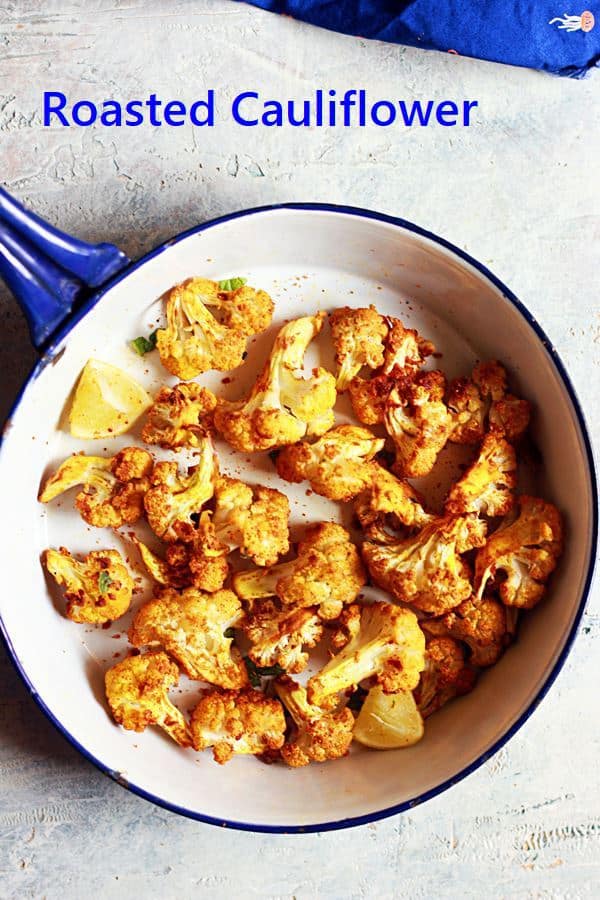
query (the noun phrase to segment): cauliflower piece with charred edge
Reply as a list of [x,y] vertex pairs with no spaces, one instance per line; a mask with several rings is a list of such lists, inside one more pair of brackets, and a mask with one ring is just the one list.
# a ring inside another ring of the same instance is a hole
[[424,666],[425,638],[414,613],[386,602],[379,602],[372,605],[360,607],[360,620],[350,631],[350,638],[346,646],[331,659],[319,673],[310,678],[307,687],[309,701],[318,705],[324,705],[330,697],[355,686],[366,678],[374,677],[385,693],[414,689],[419,681],[419,674]]
[[[256,326],[261,330],[270,323],[270,316],[265,316],[264,304],[260,302],[261,314],[257,317],[253,314],[244,319],[243,306],[235,297],[228,308],[226,294],[219,292],[218,283],[200,278],[191,278],[172,288],[167,296],[166,307],[167,323],[166,328],[157,330],[157,346],[162,363],[169,372],[185,381],[211,369],[226,371],[237,367],[242,363],[246,349],[247,336],[253,333]],[[223,324],[209,311],[208,306],[218,307],[222,311]]]
[[450,384],[448,391],[448,407],[453,419],[453,427],[449,439],[453,442],[463,444],[479,443],[485,435],[487,421],[490,430],[494,430],[511,441],[517,440],[527,428],[531,413],[531,407],[528,401],[520,399],[507,392],[507,372],[499,362],[493,360],[475,365],[470,379],[464,377],[456,379]]
[[344,392],[352,380],[364,366],[374,370],[380,368],[384,362],[384,342],[389,330],[385,320],[372,305],[371,307],[354,309],[349,307],[338,308],[329,315],[332,341],[335,351],[335,358],[338,369],[337,376],[337,391]]
[[490,537],[484,547],[477,554],[475,564],[475,582],[478,598],[481,599],[489,580],[496,580],[499,572],[505,577],[496,585],[503,604],[526,609],[533,608],[542,598],[545,591],[545,584],[556,566],[563,549],[562,525],[560,513],[553,505],[539,498],[523,495],[518,498],[517,510]]
[[155,598],[144,604],[137,613],[128,634],[130,643],[134,646],[160,646],[177,661],[183,670],[191,679],[205,681],[223,688],[238,689],[245,686],[248,681],[247,671],[236,650],[232,645],[232,639],[224,635],[227,630],[240,624],[243,614],[240,602],[232,591],[222,590],[212,593],[206,593],[190,587],[180,592],[170,588],[163,588],[156,594]]
[[193,518],[199,514],[202,508],[213,496],[216,476],[218,472],[218,462],[213,450],[212,442],[208,436],[204,436],[198,449],[199,455],[197,464],[185,476],[179,473],[177,462],[163,461],[156,463],[152,477],[152,485],[145,495],[144,504],[149,525],[157,536],[167,542],[179,539],[192,540],[197,530],[197,526]]
[[470,663],[478,667],[488,667],[495,664],[501,656],[511,639],[508,628],[506,609],[499,601],[490,597],[477,598],[472,596],[440,618],[424,620],[421,625],[428,634],[440,636],[449,636],[468,645],[471,651]]
[[375,542],[384,543],[396,542],[397,538],[386,529],[397,531],[403,526],[410,528],[422,527],[432,520],[432,516],[424,510],[421,496],[407,481],[399,479],[383,467],[376,464],[372,481],[368,488],[355,501],[355,514],[367,538]]
[[157,725],[165,731],[182,747],[188,747],[191,743],[189,730],[183,714],[170,701],[167,694],[179,681],[179,668],[162,652],[152,652],[129,657],[118,663],[106,672],[105,679],[106,695],[111,712],[116,722],[126,729],[142,733],[148,725]]
[[366,429],[351,425],[342,425],[333,428],[312,444],[305,441],[283,448],[277,456],[276,467],[279,476],[288,482],[297,483],[307,479],[313,491],[332,500],[349,501],[370,485],[377,469],[372,462],[374,456],[383,448],[385,441],[376,437]]
[[516,486],[517,459],[514,449],[501,435],[495,432],[489,432],[484,438],[476,459],[459,480],[450,489],[445,505],[445,513],[452,515],[459,515],[469,513],[476,513],[492,516],[506,515],[514,504],[514,490]]
[[248,653],[251,660],[259,667],[271,667],[276,665],[293,674],[303,671],[308,662],[308,654],[306,650],[315,646],[322,636],[323,628],[321,620],[315,608],[296,608],[279,604],[271,599],[255,601],[242,624],[242,629],[251,643]]
[[290,509],[288,498],[279,491],[259,485],[250,485],[224,475],[216,479],[215,494],[215,509],[211,521],[215,539],[230,550],[239,549],[242,556],[249,557],[259,566],[273,565],[278,558],[289,551],[289,529],[288,524]]
[[220,764],[226,763],[235,754],[248,754],[259,755],[280,749],[284,743],[285,719],[282,706],[278,700],[268,698],[260,691],[249,688],[239,692],[233,690],[204,692],[191,717],[191,730],[194,748],[199,751],[212,747],[214,760]]
[[247,399],[234,402],[219,399],[214,417],[215,427],[234,448],[243,452],[262,451],[297,442],[306,436],[322,435],[334,424],[333,407],[337,398],[334,375],[321,368],[316,368],[308,379],[298,374],[303,369],[305,352],[310,342],[321,330],[325,313],[320,312],[313,316],[306,316],[290,322],[279,331],[270,355]]
[[115,550],[91,551],[81,562],[74,558],[63,546],[59,551],[52,549],[45,550],[44,559],[46,568],[58,584],[65,587],[64,595],[67,602],[66,616],[73,621],[80,623],[97,624],[118,619],[127,612],[130,605],[134,585],[133,580],[125,565],[119,552]]
[[433,636],[426,639],[425,664],[420,681],[415,691],[415,699],[422,716],[426,719],[455,697],[469,693],[475,686],[478,675],[477,670],[466,661],[464,648],[459,641],[447,636]]
[[420,336],[415,329],[406,329],[399,319],[393,318],[388,320],[391,326],[386,339],[383,364],[368,380],[356,376],[349,385],[349,394],[354,411],[360,421],[366,424],[378,424],[384,422],[384,415],[389,396],[398,381],[404,378],[410,380],[435,350],[434,345]]
[[173,387],[164,386],[159,390],[149,411],[142,432],[142,440],[148,444],[157,444],[164,448],[190,447],[194,448],[199,446],[204,435],[209,430],[211,415],[217,403],[215,395],[210,391],[194,382],[177,384]]
[[485,541],[486,525],[474,515],[461,517],[446,517],[434,519],[415,535],[394,543],[383,545],[365,542],[362,549],[364,559],[373,580],[399,600],[413,604],[422,611],[436,615],[442,614],[470,596],[472,592],[469,566],[459,555],[475,547],[481,547]]
[[81,516],[88,524],[98,527],[116,527],[136,522],[142,514],[144,497],[149,485],[149,479],[153,466],[153,459],[148,451],[133,447],[126,447],[113,457],[107,458],[78,454],[65,459],[55,473],[48,478],[39,496],[41,502],[46,503],[75,486],[83,485],[83,491],[77,494],[75,504]]
[[236,573],[233,578],[234,591],[244,600],[256,599],[277,596],[283,604],[302,608],[317,607],[320,617],[327,620],[337,618],[344,605],[352,602],[366,582],[366,576],[358,552],[347,531],[339,525],[332,523],[317,523],[310,526],[298,546],[298,555],[296,559],[263,569],[257,569]]
[[160,584],[175,588],[180,588],[192,586],[210,593],[221,590],[229,574],[229,565],[227,559],[227,548],[221,545],[217,545],[208,538],[204,538],[204,534],[211,533],[210,522],[205,518],[207,514],[202,512],[197,535],[188,543],[178,541],[168,544],[164,559],[156,555],[145,545],[136,539],[136,543],[143,562],[151,577]]
[[402,477],[421,477],[429,474],[446,443],[452,427],[452,420],[443,400],[446,381],[441,370],[417,374],[413,379],[400,381],[390,394],[386,405],[384,418],[386,430],[394,442],[396,454],[393,470]]
[[336,712],[328,712],[308,702],[306,689],[285,675],[274,682],[276,692],[294,723],[294,736],[287,740],[281,749],[281,756],[289,767],[301,767],[313,762],[322,762],[347,756],[352,740],[354,717],[347,706]]

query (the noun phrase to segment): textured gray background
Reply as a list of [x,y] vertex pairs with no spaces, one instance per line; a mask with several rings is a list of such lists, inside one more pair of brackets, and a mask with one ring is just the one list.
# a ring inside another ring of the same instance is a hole
[[[366,206],[406,217],[449,238],[492,267],[540,319],[564,358],[598,437],[600,217],[598,76],[577,83],[525,71],[335,36],[229,2],[149,0],[39,4],[0,0],[0,114],[1,178],[14,193],[58,225],[90,240],[111,239],[135,257],[170,235],[207,218],[247,206],[290,200],[325,200]],[[10,898],[232,897],[598,897],[600,892],[600,816],[598,706],[599,590],[595,590],[574,652],[547,700],[514,740],[466,782],[408,815],[347,832],[299,837],[260,836],[219,830],[176,817],[131,796],[97,772],[61,739],[31,702],[4,655],[0,660],[0,897]],[[305,97],[318,87],[366,87],[373,97],[478,98],[481,108],[471,129],[313,130],[309,131],[242,129],[226,121],[210,131],[183,129],[93,130],[41,128],[40,106],[43,89],[62,89],[75,99],[144,96],[152,90],[164,97],[189,99],[214,86],[224,100],[254,86],[265,95]],[[4,414],[34,358],[20,312],[1,287],[2,322],[0,411]]]

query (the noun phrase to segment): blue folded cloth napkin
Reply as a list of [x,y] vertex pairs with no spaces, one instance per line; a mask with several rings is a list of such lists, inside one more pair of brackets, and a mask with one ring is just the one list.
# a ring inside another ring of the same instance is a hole
[[487,60],[542,70],[559,75],[580,78],[600,62],[600,3],[588,0],[591,10],[584,6],[585,0],[521,0],[413,0],[409,2],[393,2],[389,0],[247,0],[257,6],[273,12],[282,13],[315,25],[348,34],[429,49],[434,49]]

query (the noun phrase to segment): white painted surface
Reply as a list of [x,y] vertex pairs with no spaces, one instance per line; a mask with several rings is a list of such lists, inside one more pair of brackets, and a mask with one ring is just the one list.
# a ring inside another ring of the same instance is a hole
[[[132,2],[124,3],[13,3],[0,7],[0,125],[4,182],[12,191],[59,225],[90,239],[113,239],[133,256],[197,221],[241,207],[288,200],[327,200],[366,206],[406,217],[445,236],[491,266],[540,319],[564,358],[598,437],[600,193],[595,157],[600,141],[598,78],[579,83],[467,60],[365,42],[321,32],[229,2]],[[261,836],[221,831],[177,818],[127,794],[88,765],[57,736],[27,696],[7,660],[0,666],[0,896],[5,897],[214,897],[574,897],[599,896],[600,820],[598,700],[600,616],[597,589],[572,656],[549,697],[510,745],[467,781],[408,815],[349,832],[300,837]],[[190,98],[214,85],[225,98],[252,87],[277,97],[306,95],[318,87],[365,87],[375,96],[479,99],[481,112],[470,130],[375,131],[316,130],[305,133],[243,129],[226,122],[209,133],[170,129],[117,132],[40,128],[39,108],[43,88],[99,99],[155,92],[163,96]],[[32,359],[18,310],[3,292],[5,338],[0,349],[3,411]]]

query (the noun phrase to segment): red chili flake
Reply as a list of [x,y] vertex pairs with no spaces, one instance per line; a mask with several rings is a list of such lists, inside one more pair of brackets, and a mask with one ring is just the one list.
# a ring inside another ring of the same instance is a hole
[[305,493],[307,497],[308,496],[311,496],[313,493],[314,492],[310,489],[306,489]]
[[112,625],[112,621],[108,621],[102,624],[102,628],[105,630],[108,630]]
[[119,639],[121,638],[121,634],[119,633],[115,633],[112,635],[112,639]]
[[221,378],[221,383],[226,385],[232,383],[232,378],[228,376],[227,376],[222,379]]

